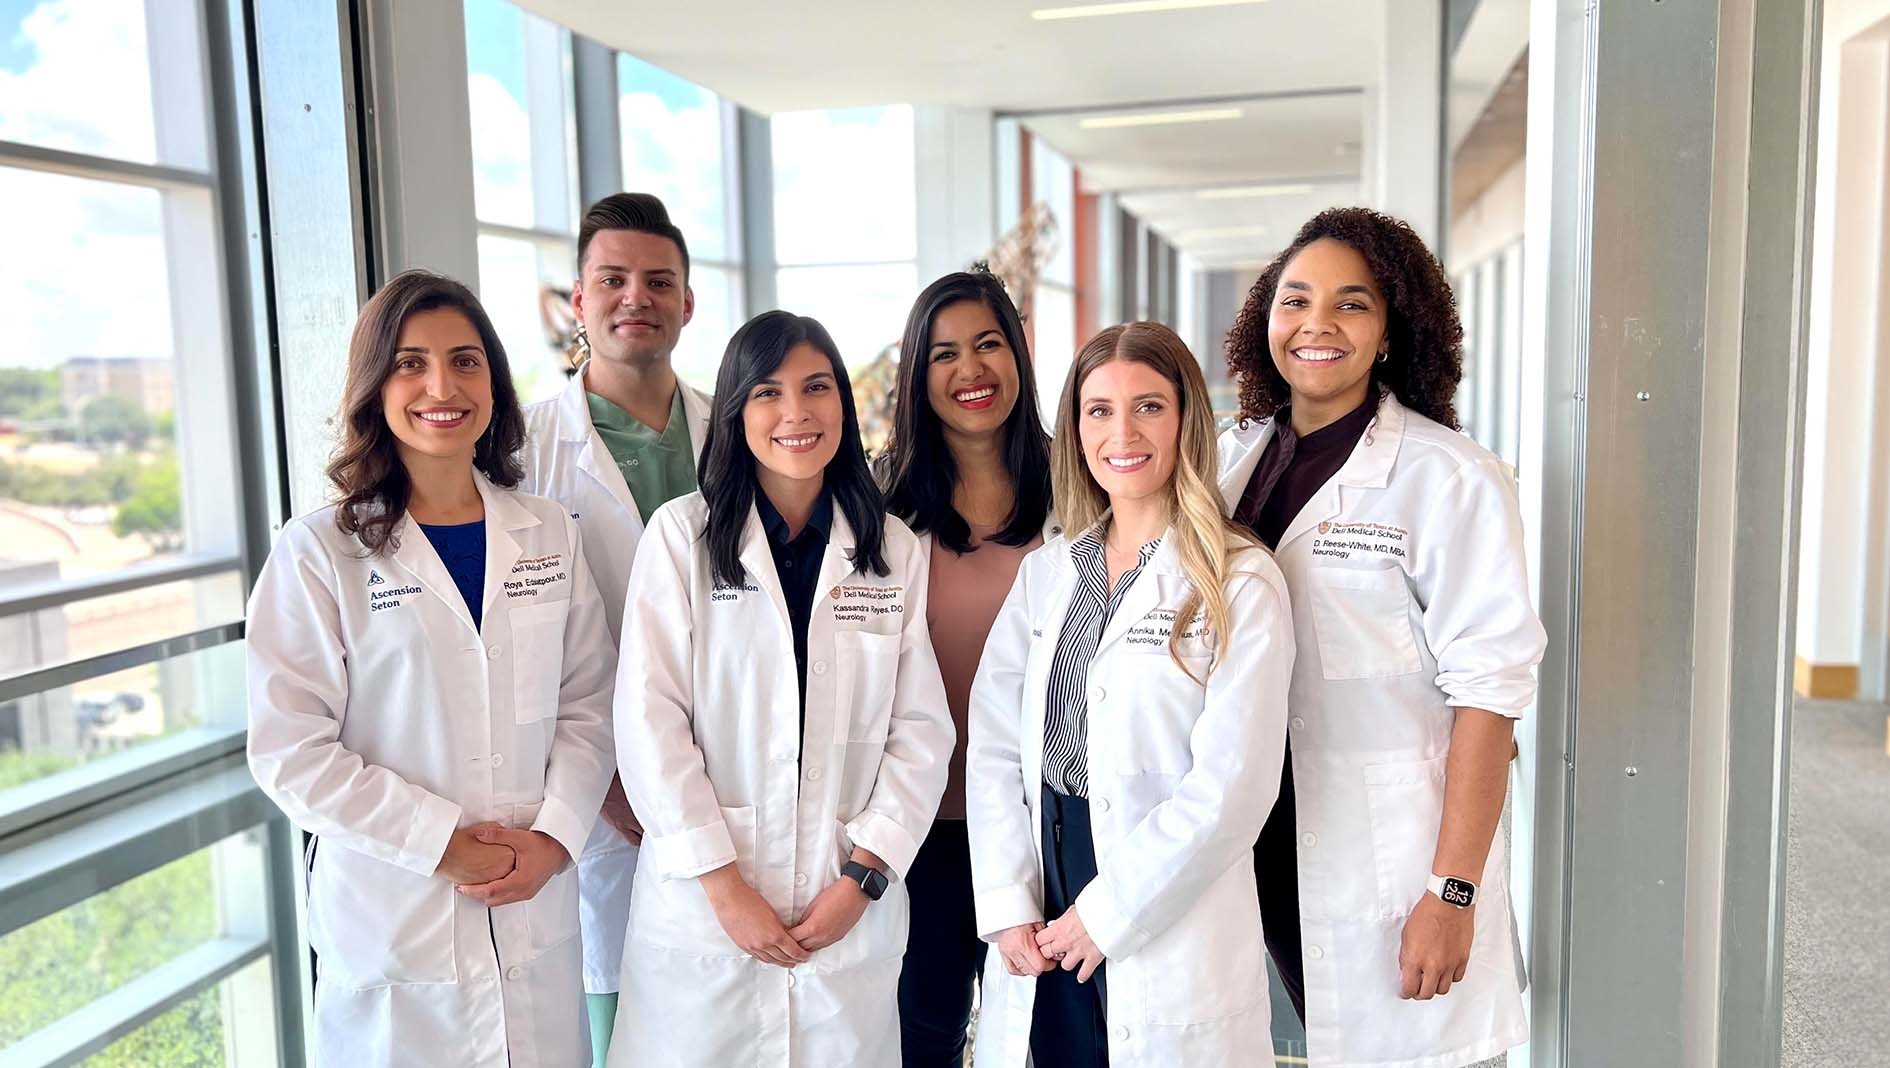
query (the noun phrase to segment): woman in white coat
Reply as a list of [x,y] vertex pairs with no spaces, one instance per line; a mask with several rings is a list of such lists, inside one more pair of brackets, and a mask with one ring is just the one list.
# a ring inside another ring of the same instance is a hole
[[[1345,208],[1316,215],[1260,277],[1227,340],[1229,364],[1240,378],[1242,421],[1222,438],[1223,495],[1230,511],[1275,551],[1291,590],[1299,654],[1292,685],[1288,772],[1278,810],[1256,847],[1266,931],[1289,990],[1303,974],[1303,1010],[1312,1065],[1447,1068],[1491,1057],[1528,1037],[1498,825],[1513,751],[1512,724],[1532,704],[1544,633],[1530,603],[1513,478],[1506,465],[1457,431],[1452,399],[1461,374],[1461,330],[1444,270],[1405,224],[1367,209]],[[1297,859],[1298,884],[1265,880]]]
[[977,978],[986,949],[977,933],[965,812],[964,747],[970,688],[992,624],[1024,557],[1041,544],[1051,523],[1050,441],[1042,426],[1023,324],[1000,279],[986,270],[946,274],[921,292],[909,315],[901,346],[892,437],[880,461],[889,510],[922,536],[930,561],[927,622],[959,739],[938,816],[907,877],[913,921],[898,988],[903,1068],[957,1068],[962,1065]]
[[909,923],[904,877],[926,835],[945,784],[954,733],[926,627],[926,555],[917,537],[887,514],[865,461],[845,367],[827,332],[816,321],[778,311],[757,316],[732,337],[721,367],[699,481],[705,489],[658,509],[638,550],[624,614],[615,717],[621,778],[645,829],[633,893],[611,1066],[892,1066],[900,1059],[895,991]]
[[1250,850],[1278,785],[1294,644],[1283,579],[1265,552],[1225,521],[1215,489],[1214,419],[1199,366],[1178,337],[1160,324],[1138,323],[1105,329],[1078,353],[1060,399],[1053,457],[1057,512],[1075,538],[1057,537],[1027,558],[987,643],[973,690],[967,767],[968,807],[978,929],[991,946],[974,1059],[981,1068],[1130,1066],[1185,1066],[1271,1062],[1268,990]]
[[257,581],[249,606],[249,764],[260,786],[295,824],[311,834],[307,923],[316,961],[315,1063],[356,1068],[415,1065],[566,1068],[587,1062],[573,857],[580,852],[611,776],[609,635],[573,521],[553,502],[513,492],[523,424],[501,344],[474,296],[452,280],[413,270],[393,278],[364,306],[351,339],[340,445],[328,472],[339,502],[288,524]]

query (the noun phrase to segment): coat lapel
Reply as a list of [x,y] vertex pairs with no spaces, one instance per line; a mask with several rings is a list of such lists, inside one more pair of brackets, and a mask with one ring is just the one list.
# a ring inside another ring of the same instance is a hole
[[408,572],[427,591],[442,601],[467,629],[477,634],[470,612],[445,566],[425,533],[409,513],[403,516],[392,532],[393,543],[396,547],[392,557],[393,562]]

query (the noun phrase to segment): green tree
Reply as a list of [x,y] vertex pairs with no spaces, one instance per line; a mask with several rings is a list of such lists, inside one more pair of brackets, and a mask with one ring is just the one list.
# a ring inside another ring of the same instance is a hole
[[160,551],[174,551],[181,541],[181,484],[175,453],[168,453],[141,470],[130,496],[120,504],[112,523],[113,534],[121,538],[137,533],[145,534]]
[[0,369],[0,417],[19,417],[45,412],[49,410],[56,414],[63,409],[60,376],[57,370],[9,367]]
[[91,444],[122,444],[137,448],[151,436],[153,428],[152,419],[136,402],[115,394],[106,394],[90,400],[80,412],[79,423],[81,440]]

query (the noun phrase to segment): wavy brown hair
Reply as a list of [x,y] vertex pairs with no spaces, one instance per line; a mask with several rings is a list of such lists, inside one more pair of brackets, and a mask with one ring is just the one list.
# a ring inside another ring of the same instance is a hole
[[1213,656],[1217,659],[1227,654],[1230,632],[1226,587],[1235,549],[1254,543],[1251,535],[1226,518],[1218,488],[1217,428],[1209,393],[1199,363],[1181,339],[1164,324],[1134,321],[1101,330],[1076,354],[1059,400],[1056,431],[1052,440],[1052,471],[1057,517],[1073,539],[1096,524],[1109,509],[1109,497],[1089,469],[1079,431],[1082,384],[1095,369],[1118,360],[1142,364],[1162,375],[1175,390],[1180,420],[1177,462],[1168,487],[1167,511],[1178,554],[1193,590],[1177,613],[1170,635],[1170,656],[1185,672],[1176,643],[1198,615],[1213,635]]
[[350,340],[343,402],[339,416],[341,439],[325,472],[335,492],[337,527],[360,540],[370,556],[386,553],[393,538],[393,530],[405,514],[410,491],[409,475],[397,452],[397,439],[385,419],[382,392],[395,366],[395,350],[402,326],[413,314],[450,307],[464,314],[480,336],[491,381],[493,404],[491,421],[475,446],[473,465],[497,486],[513,487],[522,479],[523,469],[517,455],[524,441],[524,422],[503,345],[477,298],[461,282],[423,270],[408,270],[389,280],[361,309]]
[[1371,367],[1372,382],[1389,388],[1404,405],[1453,430],[1460,429],[1453,400],[1463,372],[1463,330],[1450,283],[1441,263],[1411,227],[1399,219],[1361,206],[1326,209],[1304,224],[1289,247],[1272,260],[1256,281],[1224,342],[1228,368],[1238,379],[1241,420],[1268,419],[1290,402],[1290,389],[1274,363],[1268,339],[1268,321],[1284,268],[1299,252],[1318,240],[1333,239],[1357,251],[1365,260],[1387,305],[1386,328],[1387,358]]

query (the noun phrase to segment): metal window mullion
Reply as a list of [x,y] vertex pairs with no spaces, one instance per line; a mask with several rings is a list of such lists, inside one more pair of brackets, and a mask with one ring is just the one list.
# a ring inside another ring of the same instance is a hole
[[97,156],[11,141],[0,140],[0,165],[77,178],[136,185],[154,189],[209,189],[215,182],[209,172],[164,165],[140,163]]
[[137,977],[0,1052],[0,1068],[58,1068],[78,1064],[161,1015],[215,985],[244,966],[267,955],[270,943],[262,937],[224,937],[205,942]]
[[232,554],[192,554],[167,560],[149,562],[90,578],[59,580],[16,587],[0,597],[0,618],[59,607],[72,603],[238,570],[243,566],[242,557]]
[[152,782],[189,771],[243,751],[247,731],[237,727],[199,727],[154,740],[132,750],[95,760],[72,770],[11,788],[0,795],[0,841],[80,810],[136,790]]
[[476,228],[478,236],[490,236],[535,244],[556,243],[564,245],[573,245],[576,239],[575,233],[537,227],[522,227],[505,224],[479,221]]
[[101,676],[206,649],[243,638],[245,625],[242,619],[87,658],[71,661],[0,679],[0,703],[17,700],[26,696],[67,686]]

